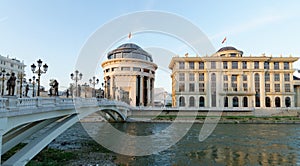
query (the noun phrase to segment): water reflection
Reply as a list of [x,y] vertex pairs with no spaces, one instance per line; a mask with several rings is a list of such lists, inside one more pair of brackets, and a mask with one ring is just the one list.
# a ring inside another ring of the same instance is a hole
[[[139,156],[135,157],[122,155],[117,155],[116,163],[127,165],[198,165],[300,165],[300,152],[298,151],[300,146],[300,129],[298,129],[298,125],[270,124],[219,124],[216,129],[209,138],[202,142],[198,142],[198,135],[202,125],[200,124],[194,124],[190,130],[179,142],[168,149],[159,153],[146,156]],[[114,127],[121,131],[123,131],[132,135],[149,135],[157,133],[169,126],[169,124],[163,123],[128,123],[126,124],[113,124]],[[161,140],[147,140],[152,142],[152,146],[159,146],[159,141],[171,140],[174,135],[172,133],[168,133],[168,137],[158,138]],[[102,130],[100,129],[106,126],[102,124],[95,125],[86,124],[85,128],[88,130]],[[125,140],[132,147],[126,150],[134,150],[138,148],[133,140]],[[114,138],[110,141],[125,141]],[[95,134],[99,134],[99,132],[94,132]],[[109,133],[100,133],[105,135]]]

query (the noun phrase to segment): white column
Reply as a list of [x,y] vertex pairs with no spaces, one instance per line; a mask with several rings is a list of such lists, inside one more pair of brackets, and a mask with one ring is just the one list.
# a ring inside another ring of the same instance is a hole
[[150,91],[151,93],[150,86],[150,77],[148,77],[147,82],[147,106],[150,106],[151,99],[150,98]]
[[139,106],[143,105],[143,84],[144,76],[140,76],[140,86],[139,84],[140,92],[140,101]]
[[152,82],[152,84],[151,95],[152,93],[151,98],[151,106],[154,106],[154,78],[152,78],[151,80]]

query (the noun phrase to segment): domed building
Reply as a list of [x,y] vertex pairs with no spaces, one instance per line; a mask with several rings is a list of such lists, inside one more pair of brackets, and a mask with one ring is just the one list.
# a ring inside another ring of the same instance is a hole
[[111,99],[123,101],[133,106],[152,106],[154,99],[154,87],[155,73],[157,66],[153,61],[151,54],[145,51],[137,45],[133,43],[126,43],[111,51],[107,55],[107,60],[101,64],[104,72],[104,79],[105,97]]
[[286,57],[267,56],[263,54],[259,56],[243,56],[243,52],[233,47],[229,46],[220,49],[215,53],[210,56],[200,57],[173,57],[168,67],[172,70],[172,102],[174,107],[209,107],[222,108],[230,110],[234,107],[241,107],[245,110],[250,110],[254,107],[260,108],[273,107],[300,107],[300,81],[294,79],[293,74],[295,70],[292,64],[300,58],[290,56]]

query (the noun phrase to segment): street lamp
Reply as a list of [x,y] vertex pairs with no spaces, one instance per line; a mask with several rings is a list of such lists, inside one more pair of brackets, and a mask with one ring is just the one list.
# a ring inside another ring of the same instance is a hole
[[96,92],[95,91],[95,85],[99,83],[99,79],[96,79],[95,75],[93,78],[94,79],[89,79],[90,84],[93,85],[92,97],[95,97]]
[[18,80],[19,78],[18,82],[20,82],[20,98],[22,98],[22,83],[26,81],[24,80],[25,74],[23,73],[19,73],[18,76]]
[[4,96],[4,81],[7,80],[10,75],[8,72],[7,74],[5,70],[2,70],[0,73],[0,78],[2,75],[1,81],[2,79],[2,90],[1,95]]
[[[35,84],[36,84],[36,82],[39,82],[39,79],[35,79],[36,78],[35,76],[32,77],[33,79],[32,80],[31,79],[29,79],[29,83],[31,83],[33,85],[33,93],[32,93],[32,97],[35,97]],[[32,82],[31,82],[32,81]]]
[[70,74],[71,78],[71,79],[75,81],[76,95],[77,98],[78,96],[78,91],[77,82],[82,79],[82,73],[78,73],[80,72],[77,70],[75,72],[75,77],[73,73]]
[[43,65],[43,69],[45,70],[41,70],[42,65],[42,61],[40,58],[37,62],[38,66],[38,68],[39,69],[35,70],[36,69],[36,65],[34,64],[31,65],[31,68],[32,72],[37,74],[38,76],[37,83],[38,81],[38,92],[37,96],[40,96],[40,78],[41,74],[46,73],[48,69],[48,65],[46,64]]

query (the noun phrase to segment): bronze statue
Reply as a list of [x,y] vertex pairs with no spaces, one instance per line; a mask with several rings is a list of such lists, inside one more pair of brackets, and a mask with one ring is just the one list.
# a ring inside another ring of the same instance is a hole
[[14,94],[15,86],[16,82],[15,84],[16,80],[15,73],[12,73],[10,77],[7,81],[8,95],[13,96]]

